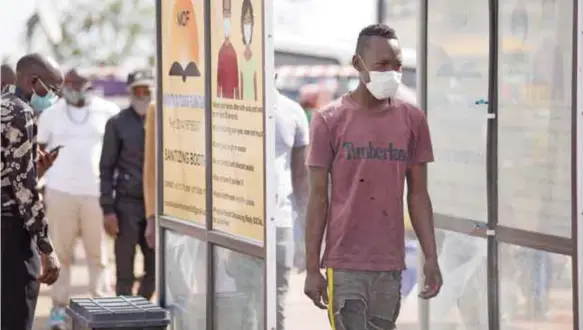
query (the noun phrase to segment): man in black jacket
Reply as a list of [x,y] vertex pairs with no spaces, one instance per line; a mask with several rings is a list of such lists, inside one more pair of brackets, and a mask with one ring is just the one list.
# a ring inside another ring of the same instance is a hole
[[104,213],[104,226],[107,233],[115,238],[116,274],[117,279],[116,290],[117,295],[132,295],[132,289],[134,281],[134,261],[136,244],[138,245],[144,257],[144,274],[141,281],[138,294],[149,300],[155,291],[155,254],[153,249],[148,246],[144,236],[146,221],[142,179],[144,154],[144,121],[147,108],[151,101],[152,88],[154,81],[151,70],[140,70],[129,74],[127,82],[130,90],[131,100],[131,105],[109,120],[106,125],[103,146],[100,163],[101,194],[100,203]]

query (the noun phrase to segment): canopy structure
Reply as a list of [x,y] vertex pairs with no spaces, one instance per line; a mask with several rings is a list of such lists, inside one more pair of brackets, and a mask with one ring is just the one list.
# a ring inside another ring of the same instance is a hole
[[[406,256],[399,329],[446,330],[579,329],[583,315],[583,291],[578,279],[583,278],[583,184],[582,127],[583,109],[583,12],[581,0],[506,1],[496,0],[419,0],[416,17],[408,1],[387,1],[384,7],[373,1],[362,1],[361,12],[338,7],[335,15],[325,15],[326,6],[339,1],[288,1],[288,5],[306,6],[307,2],[320,7],[302,18],[302,22],[321,22],[312,38],[333,43],[341,50],[319,49],[327,53],[304,54],[310,39],[287,50],[275,24],[292,29],[300,26],[271,7],[278,1],[252,0],[157,1],[157,28],[158,36],[156,137],[159,303],[172,311],[174,329],[276,329],[277,320],[276,241],[279,237],[274,222],[275,193],[273,108],[275,103],[275,68],[283,78],[314,77],[354,78],[354,73],[348,66],[358,29],[379,17],[395,27],[405,49],[416,46],[416,60],[406,67],[413,73],[418,105],[427,112],[436,161],[428,167],[428,185],[433,204],[440,264],[445,283],[438,297],[428,302],[417,299],[422,260],[414,234],[407,235]],[[285,307],[287,329],[327,329],[327,317],[303,296],[303,274],[293,271],[289,277]],[[278,46],[281,52],[306,55],[305,61],[287,58],[277,65]],[[377,15],[376,8],[386,8],[386,15]],[[311,57],[331,59],[316,64]],[[346,17],[337,24],[326,21]],[[356,27],[341,22],[356,22]]]

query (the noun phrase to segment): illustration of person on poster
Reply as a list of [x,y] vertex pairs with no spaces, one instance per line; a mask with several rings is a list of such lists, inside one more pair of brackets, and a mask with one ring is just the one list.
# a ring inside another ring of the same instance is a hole
[[176,20],[171,26],[171,35],[181,42],[171,42],[171,52],[170,56],[173,61],[168,72],[169,76],[181,77],[184,83],[188,77],[200,77],[201,75],[198,65],[199,59],[199,35],[195,11],[191,0],[179,0],[174,3],[173,10],[174,16]]
[[239,99],[239,74],[237,54],[230,40],[231,32],[231,0],[223,0],[223,22],[224,40],[219,52],[218,57],[217,84],[217,97],[227,99]]
[[244,48],[243,57],[240,64],[241,66],[240,80],[241,88],[241,98],[244,100],[252,100],[257,101],[258,97],[257,88],[257,81],[256,62],[251,48],[251,44],[253,39],[254,21],[254,14],[251,0],[243,0],[241,14],[241,27],[242,31]]

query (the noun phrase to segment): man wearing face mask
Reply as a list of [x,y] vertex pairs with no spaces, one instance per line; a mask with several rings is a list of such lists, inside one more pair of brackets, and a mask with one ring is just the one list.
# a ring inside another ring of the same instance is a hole
[[100,201],[104,216],[104,226],[107,233],[115,239],[116,279],[116,295],[133,295],[132,289],[134,282],[134,261],[136,246],[139,246],[144,258],[144,273],[137,293],[149,300],[155,291],[155,253],[146,240],[145,231],[147,225],[143,189],[143,174],[145,131],[145,117],[152,100],[154,81],[152,70],[139,70],[129,74],[127,82],[130,92],[130,106],[108,121],[105,129],[104,144],[102,151],[100,164],[101,194]]
[[68,304],[70,295],[70,269],[73,259],[77,239],[80,235],[86,253],[89,270],[90,293],[94,296],[106,295],[106,280],[107,252],[106,237],[102,227],[102,213],[99,204],[99,157],[101,153],[105,124],[109,118],[119,112],[119,108],[114,104],[89,93],[91,81],[79,71],[72,69],[66,73],[61,99],[40,114],[38,141],[42,149],[50,150],[59,149],[59,156],[45,176],[46,180],[44,194],[50,228],[49,233],[55,244],[55,250],[64,265],[61,274],[52,291],[53,308],[49,317],[49,326],[53,328],[62,328],[66,323],[65,308]]
[[[37,180],[47,169],[40,166],[42,155],[38,150],[36,141],[37,129],[35,110],[41,110],[55,101],[55,93],[61,86],[63,79],[60,68],[54,60],[38,54],[29,54],[18,60],[14,85],[9,85],[1,100],[1,170],[1,199],[2,203],[1,220],[1,307],[1,329],[31,329],[41,283],[51,285],[58,279],[60,267],[59,261],[48,235],[48,225],[43,204],[37,190]],[[48,153],[52,163],[57,153]]]
[[[360,31],[352,64],[361,76],[358,88],[313,114],[309,149],[306,163],[309,168],[309,194],[307,210],[306,241],[306,268],[305,293],[319,308],[328,308],[331,323],[334,329],[352,330],[377,329],[394,329],[400,306],[402,272],[405,267],[405,249],[403,199],[405,179],[407,183],[407,200],[411,221],[425,256],[424,274],[425,282],[420,297],[426,299],[437,296],[442,284],[437,257],[431,205],[426,182],[426,164],[434,159],[427,122],[422,110],[395,97],[401,83],[402,54],[400,44],[393,29],[383,24],[374,24]],[[319,256],[323,236],[327,228],[326,245],[322,263]],[[327,281],[322,274],[320,267],[326,267]],[[330,177],[330,200],[328,195]]]
[[224,21],[223,30],[225,38],[218,53],[217,82],[217,98],[234,99],[240,99],[239,72],[237,54],[230,40],[231,32],[231,0],[223,0],[223,17]]

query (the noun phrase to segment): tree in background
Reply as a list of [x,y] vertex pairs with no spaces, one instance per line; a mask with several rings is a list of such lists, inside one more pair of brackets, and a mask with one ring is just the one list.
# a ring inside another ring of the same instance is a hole
[[96,1],[70,0],[68,6],[57,14],[63,39],[58,43],[54,43],[46,39],[38,13],[32,14],[27,23],[25,40],[31,52],[38,43],[48,43],[48,48],[52,50],[54,57],[61,63],[78,66],[107,65],[116,66],[121,64],[130,58],[141,58],[151,63],[155,55],[155,9],[153,1],[143,0],[108,0]]

